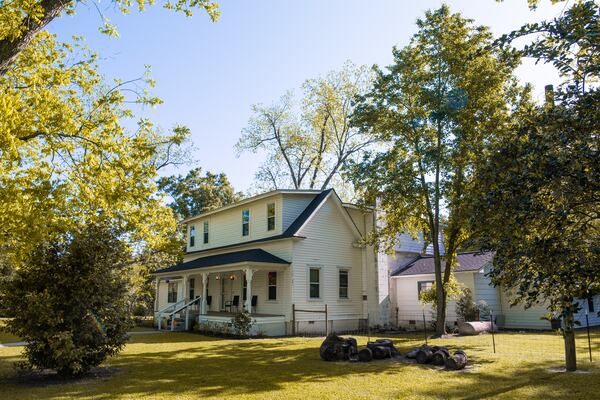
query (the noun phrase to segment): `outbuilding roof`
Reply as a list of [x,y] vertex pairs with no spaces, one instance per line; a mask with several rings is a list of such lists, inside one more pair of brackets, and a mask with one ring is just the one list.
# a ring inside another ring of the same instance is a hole
[[[484,253],[478,252],[469,252],[467,253],[461,253],[457,255],[457,265],[454,270],[456,272],[478,271],[492,261],[493,257],[493,252],[488,252]],[[420,256],[415,260],[392,273],[392,276],[404,276],[430,274],[434,274],[435,270],[434,261],[434,256]],[[444,265],[442,262],[442,270],[444,269]]]
[[289,264],[291,263],[266,251],[261,249],[252,249],[226,253],[199,258],[194,260],[154,271],[154,273],[164,273],[177,272],[201,268],[234,264],[245,262],[247,262],[281,264]]

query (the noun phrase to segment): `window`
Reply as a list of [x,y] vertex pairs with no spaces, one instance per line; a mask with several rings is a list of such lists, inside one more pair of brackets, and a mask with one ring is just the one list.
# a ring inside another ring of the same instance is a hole
[[276,300],[277,296],[277,272],[268,272],[268,300]]
[[204,244],[208,243],[209,239],[209,223],[208,221],[204,221],[203,226],[203,242]]
[[588,304],[588,312],[590,313],[595,312],[594,304],[594,300],[593,297],[589,297],[587,300]]
[[242,213],[242,235],[244,236],[248,236],[249,234],[249,225],[250,215],[249,210],[243,210]]
[[433,285],[434,281],[419,281],[418,284],[418,297],[420,300],[420,296],[422,291],[431,289]]
[[316,268],[310,268],[309,277],[309,283],[310,287],[309,291],[310,291],[309,295],[311,299],[316,299],[320,298],[320,269]]
[[271,231],[275,229],[275,203],[270,203],[268,204],[267,205],[267,227],[268,231]]
[[195,226],[191,226],[189,236],[189,243],[190,247],[194,247],[195,243]]
[[177,301],[177,292],[178,286],[177,282],[169,282],[168,285],[168,300],[167,298],[168,303],[176,303]]
[[348,297],[348,270],[339,270],[339,298],[343,299],[347,299]]
[[247,299],[247,282],[245,274],[243,276],[243,298],[242,296],[244,303]]

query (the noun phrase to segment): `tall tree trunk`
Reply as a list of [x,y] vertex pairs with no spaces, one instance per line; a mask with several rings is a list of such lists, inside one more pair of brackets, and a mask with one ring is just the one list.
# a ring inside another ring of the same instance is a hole
[[440,242],[439,243],[440,225],[440,167],[442,155],[441,146],[442,125],[440,120],[438,120],[437,129],[436,160],[434,190],[434,223],[435,229],[431,232],[434,236],[432,240],[434,248],[435,268],[436,292],[437,308],[436,335],[440,336],[446,333],[445,327],[446,311],[446,297],[445,286],[442,278]]
[[42,11],[42,16],[36,21],[29,16],[25,17],[22,23],[26,28],[18,38],[12,40],[6,39],[0,40],[0,75],[4,75],[10,68],[12,64],[20,52],[25,49],[38,32],[39,32],[51,21],[60,15],[67,5],[71,3],[71,0],[43,0],[40,4]]
[[565,355],[566,371],[576,371],[577,367],[576,358],[575,335],[574,328],[574,318],[573,307],[571,304],[566,310],[564,314],[564,326],[563,332],[565,348]]
[[434,228],[432,231],[432,241],[434,253],[435,282],[436,288],[436,319],[435,332],[438,337],[446,333],[445,328],[445,287],[443,281],[441,268],[442,264],[441,255],[439,245],[439,225],[434,224]]

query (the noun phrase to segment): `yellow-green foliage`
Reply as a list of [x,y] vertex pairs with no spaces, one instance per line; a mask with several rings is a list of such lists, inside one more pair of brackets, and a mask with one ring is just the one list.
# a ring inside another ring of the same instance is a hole
[[[465,286],[458,282],[453,272],[450,276],[449,280],[444,286],[446,294],[449,299],[458,299],[463,292]],[[434,283],[430,289],[422,290],[420,293],[419,298],[422,303],[436,305],[436,284]]]
[[[588,373],[571,374],[552,372],[548,368],[560,366],[562,345],[560,336],[553,333],[533,334],[515,334],[505,333],[496,335],[498,355],[492,354],[490,335],[435,340],[429,343],[449,345],[450,349],[464,348],[475,366],[463,372],[443,372],[427,366],[410,365],[388,361],[367,363],[325,362],[319,359],[319,346],[323,338],[292,338],[245,340],[227,340],[211,339],[196,334],[168,333],[135,335],[121,354],[109,360],[106,366],[116,368],[115,373],[110,377],[79,382],[47,385],[28,385],[8,381],[15,375],[11,364],[19,358],[20,348],[0,348],[0,399],[42,398],[47,399],[213,399],[403,399],[565,399],[593,399],[600,390],[600,368],[595,364],[582,364]],[[403,335],[394,338],[396,346],[403,352],[423,342],[419,335]],[[595,331],[593,341],[597,344],[600,340],[600,331]],[[364,345],[368,337],[357,337],[360,345]],[[579,354],[584,358],[586,349],[579,347]],[[578,337],[579,343],[584,344],[583,337]]]
[[80,40],[75,38],[74,44],[61,44],[50,34],[42,31],[17,58],[14,68],[0,76],[0,155],[0,235],[3,251],[11,255],[16,264],[42,238],[70,230],[76,225],[108,219],[118,224],[131,240],[141,242],[153,248],[163,248],[173,245],[171,241],[176,225],[173,214],[156,194],[155,176],[159,167],[168,162],[166,146],[171,150],[186,141],[188,130],[177,126],[170,135],[159,134],[150,121],[140,120],[132,131],[126,128],[127,120],[133,119],[133,111],[124,105],[129,101],[152,106],[160,103],[160,99],[150,96],[147,90],[154,82],[146,75],[131,82],[116,81],[112,83],[105,82],[97,70],[97,55],[85,49]]

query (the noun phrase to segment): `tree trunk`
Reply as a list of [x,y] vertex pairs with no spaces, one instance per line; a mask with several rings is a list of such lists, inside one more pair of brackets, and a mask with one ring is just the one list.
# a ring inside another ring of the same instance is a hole
[[59,16],[66,7],[71,4],[71,0],[43,0],[40,4],[42,10],[42,14],[38,20],[34,20],[28,16],[22,21],[26,28],[18,38],[12,40],[6,39],[0,40],[0,75],[4,75],[10,68],[12,64],[18,55],[45,26],[55,18]]
[[564,327],[563,332],[565,347],[565,353],[566,371],[576,371],[577,367],[576,358],[575,335],[574,330],[574,320],[573,309],[571,305],[564,314]]

